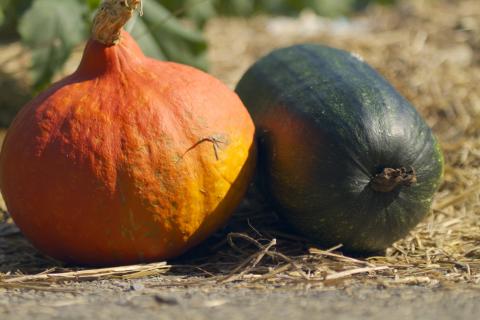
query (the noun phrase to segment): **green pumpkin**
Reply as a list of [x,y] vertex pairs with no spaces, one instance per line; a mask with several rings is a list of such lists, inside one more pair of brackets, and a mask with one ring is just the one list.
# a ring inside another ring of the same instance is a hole
[[258,177],[263,191],[289,223],[302,234],[324,246],[343,244],[345,250],[357,252],[379,252],[404,236],[426,216],[443,175],[443,157],[438,143],[428,126],[412,105],[372,68],[351,53],[319,45],[298,45],[276,51],[261,59],[248,70],[239,83],[236,90],[253,117],[259,142],[259,160]]

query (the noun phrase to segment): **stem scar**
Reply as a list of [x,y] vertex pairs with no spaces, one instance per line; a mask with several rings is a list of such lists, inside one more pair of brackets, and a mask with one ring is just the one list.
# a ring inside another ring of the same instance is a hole
[[371,185],[372,189],[378,192],[390,192],[400,186],[408,187],[418,182],[416,172],[414,168],[410,168],[408,169],[403,167],[398,169],[388,168],[384,168],[383,171],[377,174],[373,177],[371,181]]

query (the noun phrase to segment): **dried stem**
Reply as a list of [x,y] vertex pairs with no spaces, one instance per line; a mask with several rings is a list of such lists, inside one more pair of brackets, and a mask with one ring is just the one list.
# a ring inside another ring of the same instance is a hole
[[92,38],[108,46],[115,45],[120,39],[121,30],[132,16],[134,11],[139,10],[142,14],[142,0],[104,0],[99,9],[94,19],[92,31]]
[[398,169],[386,168],[380,173],[376,175],[372,178],[371,185],[372,189],[378,192],[390,192],[400,186],[411,186],[417,182],[416,172],[413,168],[407,169],[402,167]]

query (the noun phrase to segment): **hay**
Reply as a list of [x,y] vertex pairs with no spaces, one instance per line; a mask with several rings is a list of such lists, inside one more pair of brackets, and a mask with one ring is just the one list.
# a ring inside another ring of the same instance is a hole
[[211,54],[213,73],[233,87],[247,67],[259,57],[274,48],[302,42],[317,42],[353,51],[374,66],[414,103],[438,136],[445,152],[446,162],[445,180],[435,200],[432,212],[408,237],[397,242],[382,256],[363,258],[346,257],[341,254],[341,246],[321,249],[289,231],[256,194],[252,190],[247,201],[227,226],[196,250],[167,266],[163,264],[137,266],[125,273],[102,269],[73,271],[40,255],[29,246],[14,227],[3,225],[0,229],[0,283],[3,287],[22,287],[41,289],[57,288],[65,280],[64,288],[69,289],[67,281],[94,280],[116,277],[127,278],[132,275],[161,274],[162,282],[147,286],[209,286],[221,284],[255,288],[269,286],[340,287],[356,283],[371,283],[384,286],[401,285],[445,286],[459,284],[480,284],[480,182],[480,91],[477,86],[480,81],[480,7],[477,0],[451,1],[413,1],[402,1],[395,9],[373,8],[349,21],[321,19],[307,12],[298,20],[284,18],[218,19],[209,23],[208,36],[212,47]]
[[29,282],[44,281],[48,280],[54,282],[79,281],[87,281],[102,280],[114,278],[132,279],[145,277],[160,273],[163,273],[170,268],[164,261],[159,263],[155,263],[140,265],[135,265],[105,268],[101,268],[86,270],[59,272],[53,272],[56,270],[49,269],[39,274],[19,276],[4,276],[1,283],[5,284],[22,283]]

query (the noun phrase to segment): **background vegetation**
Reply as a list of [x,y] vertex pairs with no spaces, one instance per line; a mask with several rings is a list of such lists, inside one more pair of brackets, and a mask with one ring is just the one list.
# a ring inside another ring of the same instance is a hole
[[[396,0],[193,0],[144,0],[145,13],[143,17],[132,20],[128,28],[146,54],[158,59],[176,61],[192,65],[204,69],[209,69],[205,55],[207,46],[201,31],[208,19],[220,15],[247,16],[259,13],[289,15],[296,15],[307,7],[321,15],[330,16],[346,15],[366,7],[371,2],[389,4]],[[92,15],[102,0],[0,0],[0,35],[2,39],[13,39],[20,38],[24,45],[32,51],[31,69],[32,85],[34,90],[39,90],[50,83],[54,75],[67,61],[73,49],[88,38]]]

